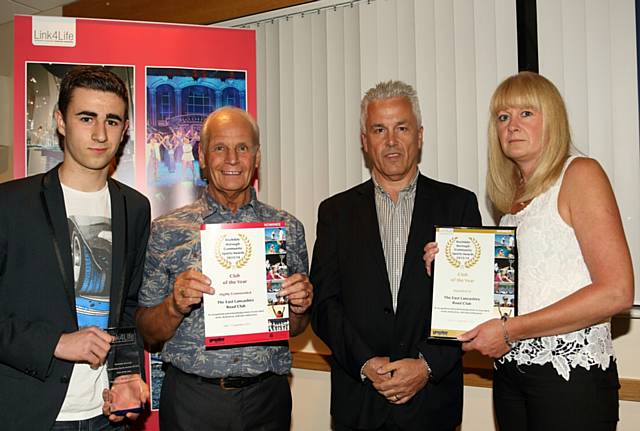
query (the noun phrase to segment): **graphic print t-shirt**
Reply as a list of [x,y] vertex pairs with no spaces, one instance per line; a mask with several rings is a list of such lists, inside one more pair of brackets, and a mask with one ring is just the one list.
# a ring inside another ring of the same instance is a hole
[[[110,196],[107,183],[104,188],[97,192],[82,192],[62,185],[69,230],[75,289],[75,298],[77,318],[79,327],[96,326],[102,329],[107,328],[109,314],[112,259],[112,238]],[[81,420],[91,418],[102,414],[102,390],[108,387],[108,378],[105,364],[94,371],[88,364],[75,364],[73,370],[67,394],[57,420],[62,421]]]

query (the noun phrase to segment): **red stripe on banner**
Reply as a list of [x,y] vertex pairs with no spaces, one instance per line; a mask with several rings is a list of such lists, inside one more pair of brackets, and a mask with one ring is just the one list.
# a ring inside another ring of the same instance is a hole
[[214,224],[206,225],[208,224],[201,225],[201,230],[212,229],[228,229],[251,228],[276,228],[285,227],[286,223],[283,221],[276,222],[248,222],[242,223],[220,224]]
[[289,330],[286,331],[280,331],[259,333],[238,335],[209,337],[205,338],[205,347],[215,347],[246,344],[287,340],[289,339]]

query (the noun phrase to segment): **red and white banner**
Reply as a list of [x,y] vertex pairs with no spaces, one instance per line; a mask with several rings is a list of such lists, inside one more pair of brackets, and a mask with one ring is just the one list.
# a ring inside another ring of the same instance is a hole
[[[256,51],[254,30],[217,28],[200,26],[53,17],[15,16],[14,82],[14,176],[18,178],[46,171],[62,161],[62,153],[58,145],[54,118],[60,81],[67,70],[77,65],[103,65],[119,75],[130,89],[129,111],[130,137],[115,168],[114,177],[145,193],[151,200],[153,217],[194,200],[204,186],[199,170],[197,155],[201,123],[210,112],[222,106],[231,105],[245,109],[256,116]],[[152,391],[151,407],[157,409],[163,372],[159,357],[151,354],[146,375]],[[158,430],[157,413],[152,413],[140,429]]]

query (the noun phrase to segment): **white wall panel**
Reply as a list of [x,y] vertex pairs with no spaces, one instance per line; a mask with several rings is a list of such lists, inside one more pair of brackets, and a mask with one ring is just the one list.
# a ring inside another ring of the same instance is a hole
[[636,294],[635,304],[640,304],[640,150],[638,106],[638,78],[635,33],[635,16],[634,1],[628,0],[610,2],[611,44],[612,49],[610,58],[611,64],[612,127],[609,145],[615,148],[612,160],[613,169],[608,171],[613,183],[634,262]]
[[[635,268],[636,286],[640,285],[640,198],[640,162],[638,132],[638,98],[635,32],[635,1],[629,0],[538,0],[538,33],[540,72],[556,84],[566,101],[575,147],[584,153],[598,160],[606,171],[612,183],[620,209]],[[636,288],[636,303],[640,303],[640,289]]]
[[493,6],[495,13],[495,20],[493,24],[483,28],[484,31],[492,33],[495,32],[496,37],[494,41],[484,46],[479,47],[478,53],[490,52],[495,44],[497,69],[496,82],[492,87],[492,92],[500,81],[517,71],[517,44],[516,15],[515,2],[512,0],[495,0],[492,5],[482,2],[475,2],[477,11],[486,7],[490,8]]
[[[309,155],[313,170],[310,189],[313,193],[308,193],[304,203],[308,212],[303,215],[313,220],[317,212],[318,198],[329,195],[329,186],[327,175],[329,171],[328,144],[329,140],[329,128],[327,127],[329,114],[328,108],[328,47],[328,26],[326,12],[315,13],[311,16],[312,34],[311,98],[312,110],[310,134],[311,151]],[[309,250],[314,243],[309,242]],[[306,166],[309,162],[304,162],[302,167]],[[312,226],[306,228],[313,230]]]
[[[264,200],[276,206],[281,206],[281,171],[280,144],[281,140],[280,129],[280,49],[279,24],[261,26],[257,37],[265,39],[265,64],[257,63],[258,82],[262,84],[257,84],[258,92],[267,93],[264,99],[258,99],[258,120],[261,127],[262,153],[262,162],[261,177],[264,188],[260,189],[261,196],[264,191]],[[258,61],[263,57],[259,54]]]
[[375,3],[371,4],[362,3],[355,6],[359,12],[359,20],[360,24],[359,29],[360,51],[361,77],[361,87],[368,88],[380,80],[378,68],[378,34],[383,31],[378,27],[377,14],[377,9]]
[[475,78],[476,74],[476,56],[474,10],[473,0],[453,2],[455,54],[455,74],[456,90],[455,97],[456,115],[455,119],[456,135],[456,148],[455,167],[456,183],[464,188],[478,189],[478,174],[480,157],[478,153],[478,143],[483,137],[477,135],[477,111],[484,108],[478,106],[476,95],[477,82]]
[[[438,133],[436,141],[438,147],[436,172],[432,174],[444,182],[456,182],[457,150],[456,109],[456,75],[455,52],[454,2],[435,1],[435,6],[434,10],[436,50],[435,54],[436,64],[436,80],[437,84],[436,91],[436,120]],[[428,153],[422,157],[430,157]]]
[[[294,37],[293,20],[289,19],[277,21],[279,28],[279,50],[280,80],[279,84],[280,98],[280,104],[279,108],[280,114],[280,172],[274,173],[280,177],[281,201],[280,206],[292,212],[295,212],[295,198],[294,194],[295,188],[295,126],[298,116],[295,110],[294,99],[294,85],[297,69],[302,66],[296,63],[294,52]],[[265,145],[277,146],[279,142],[269,142]],[[265,175],[271,175],[267,171]]]
[[563,36],[564,32],[563,25],[562,0],[537,0],[537,18],[538,48],[539,66],[544,65],[544,74],[560,88],[564,86],[563,61]]
[[[564,29],[562,41],[564,62],[562,81],[566,89],[566,103],[573,119],[582,124],[588,122],[589,114],[587,70],[584,66],[590,58],[596,58],[603,53],[593,48],[587,53],[587,45],[591,45],[589,39],[603,36],[597,32],[590,32],[585,38],[587,21],[586,6],[583,0],[571,0],[562,4],[562,25]],[[572,138],[575,145],[581,152],[589,152],[589,130],[585,128],[578,128],[573,130]],[[567,16],[572,16],[568,20]]]
[[[586,23],[585,27],[586,37],[567,34],[562,43],[570,50],[580,43],[578,39],[586,40],[588,51],[586,63],[569,65],[566,59],[563,60],[565,75],[563,90],[564,94],[572,95],[572,88],[566,84],[572,77],[566,73],[572,68],[577,68],[581,66],[587,73],[587,85],[586,92],[589,111],[586,126],[583,119],[574,116],[570,118],[575,130],[588,130],[586,152],[596,158],[606,167],[611,167],[613,149],[611,145],[612,107],[611,92],[612,88],[611,75],[611,50],[608,1],[587,2],[585,17]],[[566,22],[575,19],[566,11],[563,15]],[[574,105],[570,105],[572,112]]]
[[416,58],[418,54],[416,50],[416,29],[414,25],[414,18],[415,14],[414,7],[414,3],[410,1],[396,0],[395,5],[397,17],[397,31],[398,35],[396,48],[398,55],[397,63],[398,69],[396,74],[397,78],[414,86],[416,85]]
[[[327,64],[326,68],[327,78],[326,92],[327,96],[327,124],[326,124],[328,139],[324,146],[328,147],[328,170],[324,172],[328,185],[327,196],[344,189],[347,182],[347,170],[346,145],[350,143],[345,140],[346,126],[346,117],[344,96],[346,91],[346,82],[344,78],[346,65],[345,46],[344,42],[346,38],[344,22],[345,18],[344,10],[342,8],[333,13],[327,13]],[[352,141],[351,145],[358,145]]]
[[[376,67],[377,75],[375,82],[383,81],[389,79],[386,77],[399,77],[399,60],[398,56],[399,34],[397,11],[396,6],[397,4],[395,0],[384,0],[371,3],[368,5],[362,4],[361,8],[371,8],[375,10],[376,21],[372,23],[375,27],[375,38],[370,39],[362,42],[372,44],[372,50],[375,54],[377,63]],[[365,83],[363,90],[370,88],[374,84],[368,85]]]
[[436,49],[434,0],[414,0],[416,47],[416,87],[420,100],[424,132],[424,141],[420,168],[423,173],[430,176],[437,177],[437,169],[438,151],[437,94]]
[[314,59],[317,55],[312,44],[315,19],[308,15],[303,17],[299,16],[293,17],[293,53],[295,61],[295,70],[293,83],[294,121],[291,126],[294,130],[294,136],[292,152],[289,156],[294,161],[291,187],[294,195],[294,204],[288,208],[301,219],[308,219],[314,217],[313,186],[314,161],[313,154],[313,140],[314,106],[321,101],[313,99],[313,71]]
[[[343,78],[345,82],[344,104],[345,110],[345,130],[344,140],[338,144],[345,148],[347,172],[346,182],[341,189],[333,192],[332,194],[346,189],[366,179],[368,175],[360,148],[360,100],[362,95],[361,88],[361,79],[363,67],[358,60],[362,45],[359,38],[360,18],[358,7],[348,7],[344,10],[344,53],[345,69]],[[330,105],[328,109],[331,111],[334,108]]]

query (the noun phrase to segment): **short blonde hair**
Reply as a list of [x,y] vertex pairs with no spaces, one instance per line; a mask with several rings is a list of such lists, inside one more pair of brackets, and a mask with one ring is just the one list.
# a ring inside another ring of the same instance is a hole
[[560,176],[564,163],[568,157],[571,145],[571,136],[565,104],[557,88],[547,79],[541,75],[531,72],[521,72],[506,79],[496,88],[490,103],[490,117],[488,131],[488,158],[487,191],[490,199],[498,210],[503,213],[508,213],[515,202],[517,189],[520,182],[520,174],[515,163],[504,155],[498,135],[498,113],[508,107],[532,108],[542,113],[543,125],[543,151],[537,166],[525,185],[521,196],[517,197],[518,201],[523,202],[530,200],[547,190]]

